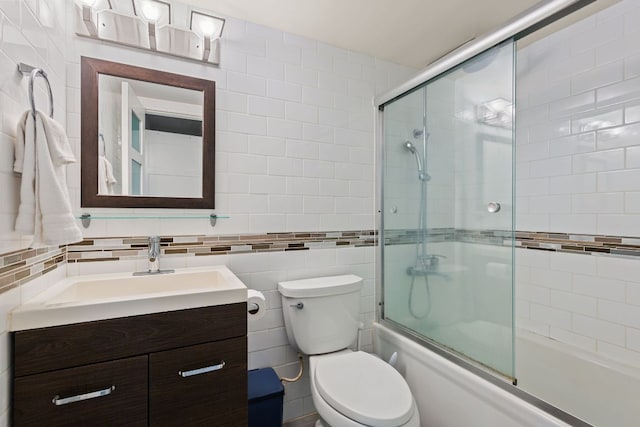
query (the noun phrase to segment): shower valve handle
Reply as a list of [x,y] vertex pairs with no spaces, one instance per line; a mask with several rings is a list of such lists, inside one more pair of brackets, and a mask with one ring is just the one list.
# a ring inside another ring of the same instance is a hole
[[500,203],[496,202],[489,202],[487,205],[487,211],[490,213],[496,213],[500,211],[501,209],[501,207]]

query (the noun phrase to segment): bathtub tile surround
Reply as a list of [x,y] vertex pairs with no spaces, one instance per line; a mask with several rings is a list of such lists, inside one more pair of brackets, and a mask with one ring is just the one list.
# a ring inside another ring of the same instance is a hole
[[518,245],[532,250],[517,249],[516,254],[516,313],[518,327],[640,368],[640,349],[637,338],[640,334],[640,301],[637,297],[640,286],[640,212],[637,201],[640,193],[640,164],[636,161],[639,147],[640,101],[637,46],[629,40],[637,40],[640,27],[640,3],[632,0],[623,0],[615,5],[519,50],[517,77],[516,217],[517,229],[529,231],[518,233]]
[[639,349],[634,340],[640,328],[640,306],[637,296],[640,285],[640,264],[637,259],[627,257],[587,256],[570,253],[519,250],[517,254],[517,324],[524,329],[612,358],[636,367],[640,365]]
[[[446,242],[467,242],[498,246],[511,246],[513,240],[518,248],[591,255],[605,254],[613,256],[630,257],[640,257],[640,238],[621,236],[540,232],[532,231],[518,231],[514,232],[501,230],[472,230],[448,228],[431,228],[427,230],[426,241],[431,243]],[[386,230],[384,237],[385,245],[408,244],[415,244],[418,232],[414,229],[403,229],[401,230]]]
[[603,254],[634,257],[640,257],[640,238],[634,237],[579,234],[536,232],[530,232],[518,231],[516,234],[516,246],[528,249],[534,249],[592,255]]

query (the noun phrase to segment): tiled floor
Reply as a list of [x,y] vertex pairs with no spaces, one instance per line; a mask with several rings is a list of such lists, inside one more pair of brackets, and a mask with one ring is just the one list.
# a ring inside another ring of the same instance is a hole
[[283,427],[314,427],[316,421],[319,417],[318,418],[317,412],[309,415],[289,421],[285,423]]

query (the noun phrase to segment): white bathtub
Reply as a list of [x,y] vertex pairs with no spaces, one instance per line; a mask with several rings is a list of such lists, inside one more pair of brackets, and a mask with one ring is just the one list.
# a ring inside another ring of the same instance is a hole
[[397,368],[405,376],[417,402],[421,421],[423,427],[533,427],[569,426],[567,424],[468,371],[456,365],[424,347],[378,323],[374,325],[374,349],[387,360],[394,351],[399,353]]
[[527,331],[518,331],[516,342],[516,374],[520,388],[596,426],[617,427],[637,427],[640,423],[640,369],[629,367],[603,357]]
[[[559,342],[525,331],[518,331],[516,341],[516,374],[519,388],[542,399],[563,410],[596,426],[617,427],[637,427],[640,422],[640,370],[623,365]],[[440,356],[417,343],[380,324],[375,324],[374,335],[374,350],[387,359],[395,351],[399,352],[398,368],[407,380],[417,401],[423,426],[435,427],[496,426],[504,427],[515,426],[566,426],[567,424]]]

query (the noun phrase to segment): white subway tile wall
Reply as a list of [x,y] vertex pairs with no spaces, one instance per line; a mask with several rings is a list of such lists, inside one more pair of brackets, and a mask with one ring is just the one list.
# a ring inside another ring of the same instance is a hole
[[[636,237],[640,235],[640,92],[638,44],[631,42],[640,36],[640,2],[625,0],[603,11],[519,50],[516,88],[518,125],[516,153],[516,230],[528,231],[594,234]],[[599,254],[587,255],[517,249],[516,254],[516,308],[517,326],[640,368],[640,298],[640,260],[636,257],[614,257]]]
[[[67,101],[65,63],[65,0],[10,0],[0,2],[0,79],[2,83],[0,93],[0,254],[26,248],[31,241],[30,236],[24,236],[14,232],[14,222],[18,207],[19,177],[13,174],[14,142],[18,120],[21,114],[29,108],[27,84],[28,80],[17,71],[17,63],[22,62],[45,69],[51,83],[54,99],[55,119],[64,124],[66,120]],[[60,268],[46,276],[30,282],[21,289],[17,288],[0,294],[0,426],[9,426],[10,382],[10,343],[8,331],[8,312],[20,304],[25,295],[34,295],[28,290],[42,290],[42,283],[49,283],[48,276],[57,277],[63,274],[64,268]],[[35,96],[37,108],[48,111],[48,99],[45,86],[42,81],[37,81]]]
[[[516,221],[518,230],[634,235],[640,232],[639,228],[612,227],[610,215],[615,214],[629,217],[629,224],[640,219],[631,202],[628,210],[626,201],[640,190],[640,138],[640,81],[630,64],[638,64],[638,50],[635,44],[627,42],[640,34],[637,1],[625,0],[608,9],[519,50],[516,92],[518,125],[516,154],[517,166],[516,193],[522,202],[517,205]],[[567,197],[550,199],[545,196],[559,194]]]
[[[74,145],[79,146],[80,56],[89,56],[216,80],[216,137],[216,211],[231,216],[231,220],[220,220],[214,231],[205,224],[193,233],[231,234],[248,232],[307,231],[362,229],[374,229],[374,110],[371,100],[374,95],[408,78],[415,70],[255,24],[228,17],[221,43],[221,62],[219,67],[208,66],[78,38],[72,34],[72,5],[69,1],[67,27],[67,95],[69,99],[68,130]],[[75,213],[80,214],[78,169],[71,169],[69,181]],[[91,227],[85,234],[91,237],[125,234],[114,223],[103,227]],[[188,6],[173,1],[174,22],[188,18]],[[175,220],[175,233],[169,220],[162,225],[164,234],[176,234],[182,225]],[[160,228],[160,220],[150,220],[150,231]],[[277,201],[288,200],[292,210]]]
[[[65,0],[37,1],[9,0],[0,3],[0,26],[2,34],[0,38],[0,79],[3,83],[0,89],[0,101],[2,118],[0,125],[0,253],[27,247],[30,242],[30,236],[23,236],[14,232],[14,222],[18,207],[19,177],[13,174],[13,146],[18,119],[22,113],[29,108],[28,93],[28,77],[23,77],[17,70],[17,63],[22,62],[45,69],[51,83],[54,99],[55,119],[64,124],[66,120],[66,78],[64,61],[65,47]],[[40,79],[36,84],[35,97],[37,108],[48,111],[48,99],[45,86]]]
[[[374,246],[333,249],[313,249],[304,251],[268,252],[235,255],[197,256],[168,256],[160,259],[164,268],[179,268],[218,265],[225,264],[250,288],[263,292],[267,301],[267,311],[264,318],[248,325],[248,355],[249,369],[273,367],[280,376],[294,377],[297,373],[299,365],[296,351],[289,345],[284,327],[281,298],[276,285],[280,281],[339,274],[357,274],[365,280],[361,295],[361,321],[365,324],[360,336],[360,347],[366,351],[373,351],[372,327],[374,319]],[[296,383],[285,383],[284,420],[296,418],[314,411],[309,388],[308,369],[304,379]],[[147,268],[147,260],[143,257],[127,261],[72,263],[66,266],[69,275],[90,274],[123,271],[139,271]],[[0,295],[0,310],[7,304],[15,307],[17,294],[13,290]],[[4,338],[0,343],[0,352],[7,344]],[[0,363],[4,363],[2,353],[0,353]],[[6,330],[1,323],[0,331]]]
[[[374,229],[374,186],[373,95],[407,79],[415,70],[227,16],[219,68],[79,38],[73,34],[75,2],[62,0],[11,0],[0,2],[0,72],[4,83],[0,91],[2,118],[0,134],[0,253],[26,248],[31,239],[12,232],[17,208],[19,179],[13,174],[13,143],[18,115],[28,107],[27,81],[15,71],[19,61],[44,68],[50,76],[55,101],[56,119],[65,125],[76,156],[80,155],[80,55],[204,78],[216,81],[216,211],[229,216],[212,229],[206,221],[188,221],[171,219],[94,221],[85,232],[87,237],[199,234],[231,234],[261,232]],[[264,323],[250,331],[250,367],[275,366],[282,375],[294,375],[296,358],[286,341],[276,284],[279,279],[346,273],[362,274],[366,279],[362,317],[367,326],[361,341],[365,349],[371,349],[371,323],[373,319],[373,248],[349,248],[311,251],[306,254],[285,253],[279,255],[248,254],[206,258],[191,262],[226,262],[249,285],[266,290],[271,309]],[[8,425],[8,356],[7,313],[20,302],[20,288],[0,294],[0,426]],[[284,418],[292,418],[313,411],[307,380],[288,387]],[[80,167],[73,164],[68,170],[68,182],[75,214],[80,214]],[[130,261],[82,266],[89,271],[131,270],[137,266]],[[182,3],[172,2],[173,20],[187,22],[189,8]],[[35,98],[40,109],[47,109],[45,85],[38,84]],[[168,263],[186,267],[187,261],[174,257]],[[45,286],[57,277],[49,274],[40,280]],[[156,210],[157,215],[175,215],[175,211]],[[122,210],[123,214],[145,213],[134,209]],[[261,264],[260,257],[273,261]],[[68,271],[78,274],[76,265]]]
[[[256,232],[344,230],[374,228],[374,153],[372,96],[407,78],[415,70],[228,17],[221,48],[222,60],[219,68],[208,67],[78,39],[68,33],[69,46],[67,91],[75,106],[79,101],[79,59],[83,55],[214,79],[217,85],[216,210],[231,217],[219,221],[214,231],[206,223],[189,229],[190,234],[224,234]],[[373,283],[373,247],[264,254],[250,254],[195,258],[187,261],[187,265],[219,263],[227,264],[251,288],[263,291],[267,297],[269,310],[264,319],[255,325],[251,324],[249,334],[249,368],[273,366],[280,375],[295,376],[298,367],[295,351],[288,345],[277,286],[279,280],[347,273],[361,274],[366,280],[362,296],[362,320],[366,323],[360,342],[365,350],[372,350],[371,326],[374,318]],[[300,382],[286,385],[284,419],[291,419],[314,411],[306,378]],[[157,234],[160,220],[145,225],[110,222],[103,228],[91,226],[86,236]],[[163,220],[162,235],[181,234],[182,221]],[[88,269],[105,267],[97,264],[69,266],[76,275]],[[75,212],[80,213],[79,190],[78,186],[73,190]],[[185,6],[175,2],[173,10],[177,17],[186,12]],[[78,127],[80,123],[70,118],[80,110],[70,110],[68,125]]]

